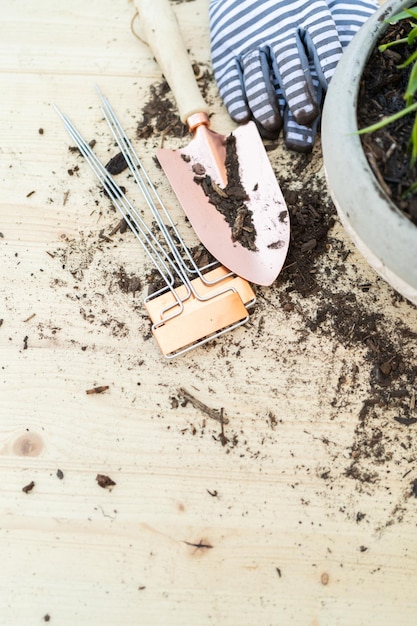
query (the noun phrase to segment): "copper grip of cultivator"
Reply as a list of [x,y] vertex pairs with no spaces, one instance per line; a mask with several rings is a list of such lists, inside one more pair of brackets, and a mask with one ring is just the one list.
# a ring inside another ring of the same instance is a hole
[[162,353],[168,358],[177,356],[243,324],[249,319],[248,307],[255,302],[255,295],[249,283],[236,275],[232,275],[222,265],[190,282],[191,290],[185,285],[181,285],[174,290],[169,290],[156,297],[145,300],[145,306],[152,323],[152,332]]

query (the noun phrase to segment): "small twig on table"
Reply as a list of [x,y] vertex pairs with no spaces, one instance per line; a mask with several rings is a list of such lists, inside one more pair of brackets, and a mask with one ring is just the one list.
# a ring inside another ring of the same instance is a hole
[[127,223],[125,219],[123,218],[122,218],[111,231],[109,234],[109,238],[110,237],[114,236],[118,231],[122,234],[126,231],[127,227]]
[[100,394],[110,389],[108,385],[103,385],[101,386],[94,387],[85,391],[87,395],[96,394]]
[[211,418],[221,423],[223,435],[223,426],[229,422],[228,419],[223,416],[223,408],[219,410],[215,409],[209,407],[183,388],[178,388],[178,393],[186,402],[190,402],[195,408],[200,410]]
[[199,543],[194,543],[186,541],[183,543],[189,546],[194,547],[197,549],[212,549],[213,547],[211,544],[205,543],[201,540],[200,539]]
[[164,145],[165,138],[170,131],[175,127],[178,122],[176,119],[175,121],[170,124],[164,129],[163,129],[161,133],[161,137],[160,148],[163,149]]
[[228,442],[229,441],[227,437],[225,436],[224,431],[224,418],[223,416],[224,410],[222,407],[220,410],[220,420],[221,428],[220,439],[222,446],[225,446]]

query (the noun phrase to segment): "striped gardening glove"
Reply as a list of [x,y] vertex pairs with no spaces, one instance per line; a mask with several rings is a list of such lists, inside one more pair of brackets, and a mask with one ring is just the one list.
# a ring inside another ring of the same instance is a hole
[[240,124],[254,118],[263,137],[276,137],[283,126],[287,147],[300,151],[309,151],[313,145],[323,95],[345,46],[359,28],[379,5],[376,0],[223,0],[211,0],[209,12],[212,60],[214,73],[221,96],[232,119]]

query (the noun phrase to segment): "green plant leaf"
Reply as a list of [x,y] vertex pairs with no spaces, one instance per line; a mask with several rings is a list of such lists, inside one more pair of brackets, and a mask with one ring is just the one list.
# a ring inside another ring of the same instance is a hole
[[404,10],[405,13],[410,15],[410,16],[415,18],[416,20],[417,18],[417,7],[416,5],[412,7]]
[[378,122],[374,124],[359,130],[356,132],[360,135],[373,132],[382,128],[412,112],[417,110],[417,102],[411,105],[406,107],[400,111],[390,116],[384,117]]
[[414,121],[413,127],[411,133],[410,138],[411,156],[411,160],[410,165],[412,168],[415,164],[417,159],[417,116]]
[[402,69],[406,67],[416,60],[417,56],[417,50],[416,50],[407,58],[405,62],[398,66],[396,66],[400,69]]
[[409,107],[412,103],[417,90],[417,63],[415,63],[412,68],[409,78],[406,90],[404,94],[404,98],[406,101]]
[[407,39],[409,46],[412,46],[417,36],[417,24],[409,33]]
[[378,51],[383,52],[388,49],[402,43],[407,43],[409,39],[405,38],[404,38],[399,39],[394,41],[388,42],[386,44],[382,44],[378,46]]
[[417,7],[416,5],[414,6],[404,10],[397,14],[385,20],[385,22],[390,24],[394,24],[404,19],[408,19],[410,16],[416,18],[417,20]]

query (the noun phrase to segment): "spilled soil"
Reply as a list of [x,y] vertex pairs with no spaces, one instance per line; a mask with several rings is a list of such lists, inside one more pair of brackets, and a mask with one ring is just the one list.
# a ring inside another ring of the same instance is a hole
[[[389,472],[391,467],[403,467],[407,495],[413,494],[415,476],[408,476],[408,469],[417,459],[417,447],[414,443],[413,428],[417,421],[414,389],[416,382],[417,368],[414,348],[417,336],[401,319],[389,319],[378,304],[375,283],[361,281],[351,260],[351,249],[345,240],[334,234],[337,221],[335,209],[328,195],[322,170],[319,144],[311,154],[288,154],[288,165],[283,169],[279,141],[266,146],[288,207],[291,225],[290,247],[284,268],[276,282],[269,289],[257,288],[258,308],[268,316],[273,314],[274,306],[280,307],[287,317],[289,327],[300,328],[298,340],[300,355],[308,338],[321,337],[334,343],[335,352],[341,345],[348,353],[353,350],[357,361],[342,360],[342,369],[329,410],[333,420],[349,401],[349,393],[361,397],[361,408],[357,415],[354,436],[348,450],[341,450],[337,458],[342,460],[344,477],[365,488],[382,482],[381,470]],[[137,140],[145,143],[150,138],[157,141],[167,136],[171,140],[187,138],[189,133],[178,117],[175,103],[166,82],[152,85],[137,128]],[[119,266],[104,276],[110,292],[119,291],[132,299],[135,313],[142,311],[144,342],[151,338],[147,319],[141,306],[142,298],[163,286],[158,273],[152,269],[141,277]],[[117,319],[109,311],[105,320],[95,311],[92,298],[80,300],[80,311],[86,321],[108,329],[120,338],[129,333],[129,322]],[[75,249],[67,248],[64,254],[56,251],[77,282],[82,283],[93,253],[85,241],[87,260],[77,258]],[[217,439],[228,452],[242,449],[244,434],[232,431],[232,424],[228,424],[225,436],[223,423]],[[201,243],[191,247],[191,254],[199,267],[206,265],[213,260]],[[121,223],[99,237],[99,250],[110,245],[108,238],[125,233],[126,225]],[[208,71],[200,72],[200,87],[210,95],[214,79]],[[257,344],[269,346],[268,331],[262,323],[262,313],[257,332]],[[335,477],[333,469],[321,473],[326,487]],[[392,305],[404,304],[400,296],[390,289]],[[181,403],[180,395],[171,398],[173,409]],[[277,418],[270,412],[271,429],[276,427]],[[233,354],[239,354],[239,347],[233,343]],[[363,371],[368,372],[364,388]],[[210,351],[214,345],[209,344],[203,349]]]
[[[304,315],[305,332],[330,338],[347,349],[354,348],[361,350],[369,371],[368,390],[363,400],[350,452],[350,459],[345,468],[346,476],[363,484],[371,484],[378,480],[378,468],[390,463],[395,455],[391,447],[398,444],[408,451],[408,459],[417,458],[417,451],[410,441],[410,428],[417,421],[413,391],[417,373],[412,345],[417,336],[398,319],[393,326],[386,320],[383,312],[373,306],[366,294],[372,290],[372,285],[365,283],[355,290],[350,287],[348,278],[350,249],[341,241],[334,238],[333,231],[337,218],[335,209],[328,194],[324,178],[314,165],[317,154],[293,154],[289,156],[291,163],[286,176],[282,176],[282,168],[277,168],[277,177],[289,210],[291,225],[291,237],[289,250],[285,265],[275,284],[267,291],[258,290],[258,298],[268,298],[274,293],[290,317],[299,318],[300,302],[313,303],[314,315]],[[151,94],[150,108],[145,108],[144,118],[149,110],[155,111],[156,103],[162,120],[158,126],[165,128],[172,112],[170,96],[168,91],[165,114],[161,99],[152,104],[156,94],[166,88],[159,86]],[[346,375],[342,376],[334,397],[333,406],[336,412],[343,401],[343,390],[349,379],[353,385],[360,369],[346,367]],[[392,420],[404,429],[402,435],[389,436]],[[193,248],[193,254],[208,254],[202,245]],[[273,163],[276,144],[266,145]],[[393,302],[403,300],[399,295],[392,292]],[[172,123],[170,131],[176,136],[178,126]],[[381,419],[388,412],[396,417]],[[206,75],[207,89],[212,78]],[[237,436],[230,439],[237,446]],[[300,336],[300,345],[306,339]],[[301,179],[302,185],[294,184]]]

